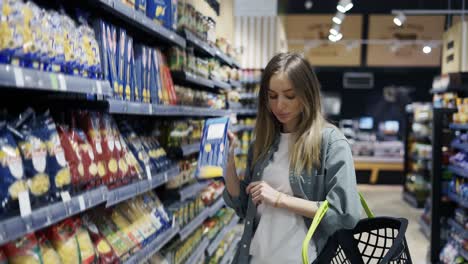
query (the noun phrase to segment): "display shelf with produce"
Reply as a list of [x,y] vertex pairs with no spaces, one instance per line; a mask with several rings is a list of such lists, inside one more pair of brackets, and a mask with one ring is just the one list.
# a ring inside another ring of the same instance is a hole
[[467,230],[460,224],[453,219],[451,218],[447,220],[450,226],[451,226],[454,231],[466,240],[468,240],[468,230]]
[[101,80],[74,76],[61,73],[55,73],[23,68],[10,65],[4,65],[0,64],[0,87],[9,88],[35,90],[68,93],[89,94],[107,96],[112,96],[112,90],[109,82]]
[[181,82],[183,84],[189,84],[201,86],[207,88],[214,88],[215,86],[214,82],[213,81],[196,75],[186,71],[172,71],[172,78],[173,76],[175,82],[177,83]]
[[144,262],[148,260],[152,256],[158,252],[170,241],[177,235],[180,227],[176,226],[169,229],[158,235],[158,237],[152,241],[143,248],[137,252],[124,262],[124,264],[135,264]]
[[238,244],[241,239],[242,238],[238,237],[236,238],[235,238],[229,247],[226,253],[223,257],[220,263],[221,264],[227,264],[231,262],[234,257],[235,254],[238,246]]
[[106,193],[107,189],[104,187],[100,187],[74,196],[68,201],[62,202],[62,201],[53,203],[47,206],[33,210],[29,215],[23,217],[17,216],[0,221],[0,245],[10,241],[14,240],[34,231],[40,230],[53,224],[103,203],[106,201]]
[[107,191],[107,202],[106,206],[109,207],[139,195],[162,185],[172,178],[179,174],[179,167],[175,166],[164,172],[153,175],[148,179],[143,180],[139,181],[120,187]]
[[227,115],[231,112],[228,110],[224,110],[214,109],[199,107],[183,106],[161,105],[157,105],[145,103],[131,102],[119,100],[112,99],[108,99],[109,109],[109,113],[116,114],[130,114],[139,115],[162,116],[201,116],[199,117],[223,116]]
[[185,263],[188,264],[194,264],[199,263],[200,258],[203,256],[205,251],[209,244],[209,242],[207,238],[204,238],[192,253]]
[[111,12],[115,18],[122,20],[126,23],[135,27],[143,31],[147,34],[149,33],[151,37],[153,37],[169,44],[174,44],[179,46],[185,48],[186,44],[186,40],[184,38],[173,31],[164,27],[164,26],[157,23],[149,18],[143,13],[137,11],[124,3],[120,0],[95,0],[89,2],[104,9]]
[[197,182],[195,183],[190,185],[182,188],[179,191],[180,200],[183,201],[184,201],[191,198],[196,196],[197,195],[204,189],[209,185],[209,182]]
[[235,228],[240,219],[238,216],[234,215],[234,216],[228,224],[219,232],[215,238],[209,245],[207,248],[207,252],[208,256],[212,256],[215,252],[219,245],[226,235],[228,233]]
[[182,35],[185,36],[186,41],[188,45],[193,46],[195,50],[204,54],[205,55],[213,57],[215,54],[215,50],[206,42],[202,40],[194,34],[189,30],[187,29],[183,29],[182,31]]
[[455,174],[459,176],[461,176],[465,178],[468,178],[468,171],[458,166],[453,165],[449,165],[448,168],[448,170]]
[[468,200],[466,199],[464,199],[455,193],[451,192],[449,192],[448,196],[450,200],[451,200],[461,206],[467,209],[468,209]]

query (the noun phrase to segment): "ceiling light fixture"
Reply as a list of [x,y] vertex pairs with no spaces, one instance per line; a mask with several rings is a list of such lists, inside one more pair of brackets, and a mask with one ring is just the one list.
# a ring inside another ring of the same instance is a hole
[[406,17],[403,12],[399,12],[395,17],[393,20],[394,24],[400,27],[405,23],[406,19]]
[[313,2],[310,0],[306,0],[304,4],[306,9],[309,10],[313,7]]
[[344,13],[345,13],[353,8],[354,4],[353,6],[352,0],[340,0],[338,3],[338,5],[336,7],[339,12]]
[[329,40],[333,42],[337,42],[343,38],[343,36],[340,32],[339,34],[335,35],[330,34],[328,37]]
[[423,50],[424,53],[427,54],[431,53],[432,49],[431,46],[427,45],[425,45],[422,50]]
[[329,32],[330,32],[330,34],[334,35],[338,35],[340,32],[340,25],[336,24],[334,24],[332,28],[331,28]]
[[339,12],[337,13],[336,13],[334,17],[332,19],[333,22],[339,25],[341,25],[345,17],[345,15],[343,13]]

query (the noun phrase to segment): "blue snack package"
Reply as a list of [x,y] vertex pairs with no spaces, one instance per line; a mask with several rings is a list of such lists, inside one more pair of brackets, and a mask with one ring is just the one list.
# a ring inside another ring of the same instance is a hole
[[157,22],[167,28],[175,30],[177,21],[177,0],[148,0],[147,3],[146,13],[149,18]]
[[135,10],[142,12],[146,14],[146,10],[147,6],[146,0],[136,0],[135,3]]
[[13,213],[14,211],[18,211],[19,207],[18,200],[18,196],[20,192],[28,192],[27,181],[24,172],[23,162],[21,156],[20,151],[14,138],[12,133],[8,129],[6,123],[2,122],[0,125],[0,175],[2,175],[0,182],[0,192],[1,204],[0,208],[3,216],[8,212]]
[[144,47],[141,45],[136,45],[135,48],[134,65],[135,67],[133,68],[134,72],[133,77],[134,75],[134,85],[135,83],[134,92],[134,101],[139,102],[143,101],[143,94],[144,80],[143,59],[143,51]]
[[195,175],[198,179],[206,179],[223,177],[226,167],[228,150],[229,146],[228,136],[229,118],[227,117],[207,119],[204,126],[200,146],[200,154],[199,154],[197,167]]

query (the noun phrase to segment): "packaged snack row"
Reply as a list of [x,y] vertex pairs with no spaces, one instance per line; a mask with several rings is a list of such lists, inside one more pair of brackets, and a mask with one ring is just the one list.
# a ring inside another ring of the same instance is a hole
[[174,177],[166,183],[166,188],[171,189],[177,189],[186,184],[194,180],[195,179],[194,174],[196,169],[197,163],[197,159],[192,157],[191,158],[183,159],[179,161],[178,161],[180,173],[178,175]]
[[46,10],[39,7],[32,1],[11,0],[2,2],[1,16],[0,63],[9,64],[32,69],[54,72],[58,72],[90,78],[102,78],[99,47],[93,29],[87,24],[87,20],[83,17],[78,17],[78,23],[65,13],[52,10]]
[[217,212],[215,216],[210,218],[206,220],[205,221],[203,225],[203,232],[206,237],[211,241],[213,241],[221,230],[228,225],[233,218],[235,213],[232,209],[229,209],[223,208]]
[[174,218],[176,222],[179,226],[181,228],[185,227],[188,224],[195,218],[205,209],[205,205],[203,201],[201,195],[191,200],[182,201],[165,201],[166,204],[168,204],[167,209]]
[[172,105],[176,103],[176,96],[170,71],[167,65],[165,57],[159,49],[149,47],[134,43],[133,39],[124,29],[116,27],[100,19],[96,25],[100,45],[102,50],[101,57],[103,64],[103,70],[105,78],[111,83],[115,98],[128,101],[133,101],[157,104],[163,104]]
[[187,119],[189,120],[179,120],[171,122],[165,125],[162,129],[161,139],[168,148],[177,148],[181,146],[192,144],[199,142],[201,137],[202,132],[205,120]]
[[169,29],[173,30],[177,30],[178,12],[178,0],[119,0],[126,4],[130,7],[140,12],[157,23]]
[[226,96],[223,94],[219,94],[196,90],[189,88],[183,86],[175,85],[175,91],[177,99],[177,104],[180,105],[192,106],[208,108],[213,109],[226,109]]
[[199,227],[190,237],[183,241],[179,240],[175,240],[161,251],[162,254],[169,263],[176,264],[181,264],[185,262],[191,255],[202,241],[204,237],[203,234],[203,227]]

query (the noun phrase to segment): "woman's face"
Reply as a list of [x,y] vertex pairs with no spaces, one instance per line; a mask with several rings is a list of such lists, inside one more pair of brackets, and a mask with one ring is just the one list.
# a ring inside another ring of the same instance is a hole
[[299,121],[303,106],[296,95],[293,85],[285,74],[280,73],[272,76],[269,83],[268,98],[269,106],[272,112],[279,122],[283,124],[283,132],[294,132],[297,125]]

